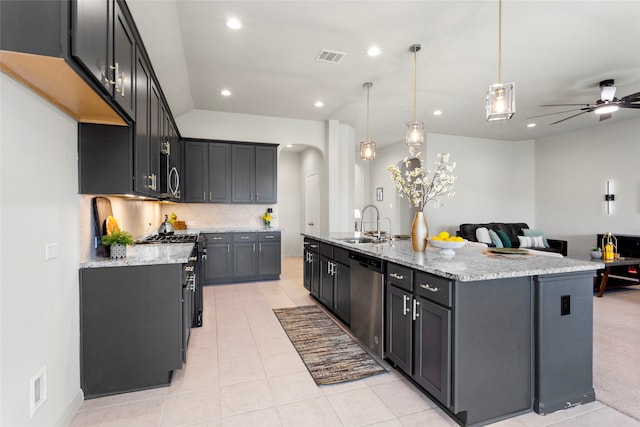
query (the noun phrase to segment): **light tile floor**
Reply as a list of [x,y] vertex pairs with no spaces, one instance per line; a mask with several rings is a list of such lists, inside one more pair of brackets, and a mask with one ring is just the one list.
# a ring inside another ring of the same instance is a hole
[[[124,394],[85,401],[72,421],[71,426],[198,426],[202,427],[233,426],[375,426],[382,427],[405,426],[454,426],[458,425],[394,369],[388,367],[388,373],[346,383],[317,387],[271,310],[274,308],[315,304],[302,285],[302,258],[284,258],[281,280],[233,285],[209,286],[204,288],[204,327],[193,329],[188,352],[188,361],[182,370],[175,372],[170,387]],[[640,426],[639,422],[597,402],[543,416],[530,413],[492,424],[499,427],[586,426]]]

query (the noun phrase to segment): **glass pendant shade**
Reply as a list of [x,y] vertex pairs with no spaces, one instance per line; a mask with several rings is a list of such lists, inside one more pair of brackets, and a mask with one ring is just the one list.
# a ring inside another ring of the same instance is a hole
[[415,121],[407,123],[406,138],[406,144],[411,147],[421,147],[424,142],[424,127],[423,122],[419,121]]
[[364,160],[374,160],[376,155],[375,142],[374,142],[370,140],[368,140],[360,142],[360,158]]
[[510,119],[515,114],[515,83],[500,84],[499,83],[489,86],[486,99],[486,121],[493,121]]

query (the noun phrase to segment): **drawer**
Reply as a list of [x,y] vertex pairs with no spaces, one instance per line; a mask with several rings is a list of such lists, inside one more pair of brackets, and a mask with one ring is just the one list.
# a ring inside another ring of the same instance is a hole
[[304,248],[310,251],[314,252],[318,252],[319,248],[319,242],[315,240],[304,237]]
[[347,250],[342,248],[334,247],[333,250],[333,257],[334,261],[338,262],[347,266],[350,266],[349,251]]
[[451,307],[452,295],[452,289],[453,281],[448,279],[422,272],[416,272],[415,285],[415,293],[427,299],[445,306]]
[[409,292],[413,292],[413,270],[410,268],[391,263],[387,263],[387,273],[386,277],[387,283],[392,284],[405,290]]
[[279,232],[274,232],[262,233],[263,232],[259,233],[259,241],[262,242],[267,242],[271,241],[274,242],[279,242],[281,239],[281,233]]
[[229,233],[206,233],[205,236],[207,243],[229,243],[233,241],[233,234]]
[[333,251],[334,247],[332,245],[325,243],[320,242],[319,247],[319,252],[320,254],[325,256],[328,258],[333,259]]
[[246,233],[234,233],[234,242],[256,242],[258,237],[257,234],[259,233],[248,232]]

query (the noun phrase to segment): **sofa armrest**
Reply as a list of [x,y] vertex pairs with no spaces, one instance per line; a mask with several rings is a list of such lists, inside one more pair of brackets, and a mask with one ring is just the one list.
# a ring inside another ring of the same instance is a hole
[[553,239],[547,238],[550,247],[558,250],[563,256],[567,256],[568,246],[568,242],[565,240]]

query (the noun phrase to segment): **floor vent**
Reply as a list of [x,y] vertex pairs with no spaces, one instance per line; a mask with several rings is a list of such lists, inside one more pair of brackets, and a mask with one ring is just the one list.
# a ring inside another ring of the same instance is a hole
[[345,55],[345,53],[323,49],[320,52],[316,58],[316,61],[322,62],[333,63],[339,63]]

